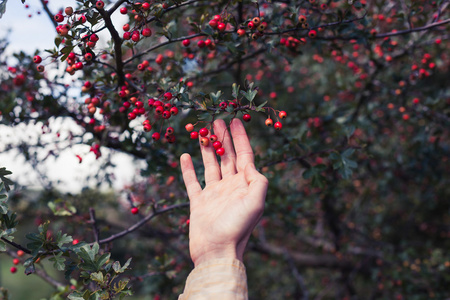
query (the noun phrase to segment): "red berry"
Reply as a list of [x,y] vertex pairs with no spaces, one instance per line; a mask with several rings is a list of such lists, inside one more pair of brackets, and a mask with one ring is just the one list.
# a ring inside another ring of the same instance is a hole
[[315,38],[317,36],[317,32],[314,30],[310,30],[308,34],[309,37],[311,38]]
[[240,37],[245,36],[246,33],[244,29],[239,29],[238,28],[237,33]]
[[158,55],[155,60],[156,63],[158,64],[162,64],[163,60],[163,58],[164,58],[162,54],[158,54]]
[[207,128],[201,128],[199,131],[200,136],[205,137],[208,135],[209,131]]
[[131,38],[131,33],[129,32],[125,32],[123,35],[123,39],[126,40],[130,40]]
[[177,107],[172,107],[170,110],[171,115],[177,115],[179,111]]
[[165,110],[164,112],[163,110],[162,116],[165,120],[166,119],[170,118],[171,115],[170,111]]
[[151,131],[152,127],[151,124],[144,124],[143,127],[144,127],[144,131],[148,132]]
[[142,5],[142,9],[145,11],[147,11],[150,7],[150,3],[146,2],[145,1]]
[[78,239],[74,239],[72,242],[73,245],[75,245],[79,243],[79,240]]
[[66,7],[64,12],[65,12],[66,15],[72,15],[73,13],[73,8],[69,6],[70,7]]
[[191,132],[195,129],[194,128],[193,124],[190,123],[186,125],[185,124],[185,128],[187,132]]
[[38,64],[42,62],[42,58],[38,55],[37,55],[33,57],[33,62],[37,64]]
[[166,132],[167,134],[172,135],[174,132],[174,128],[172,127],[168,127],[166,130]]
[[150,37],[152,34],[152,32],[150,28],[144,28],[142,31],[142,35],[146,37]]
[[215,141],[213,144],[213,148],[216,150],[220,149],[221,147],[222,149],[222,143],[219,141]]
[[64,16],[63,15],[58,13],[58,15],[57,13],[54,17],[54,20],[59,23],[63,21],[64,20]]
[[154,141],[158,141],[160,138],[160,133],[156,132],[152,134],[152,138]]
[[11,273],[16,273],[17,272],[17,268],[15,267],[11,267],[10,270]]
[[206,44],[205,45],[205,41],[201,40],[200,40],[197,42],[197,46],[200,48],[204,48]]
[[403,114],[402,117],[404,121],[405,119],[405,121],[409,120],[410,116],[407,114]]
[[131,209],[131,213],[134,214],[138,214],[139,210],[137,207],[132,207]]
[[120,13],[123,14],[127,14],[128,10],[127,7],[121,7],[120,9]]
[[216,150],[216,154],[220,156],[223,156],[225,153],[225,149],[224,148],[220,148]]
[[218,22],[215,20],[213,19],[209,21],[209,25],[213,28],[216,28],[218,26]]
[[244,114],[243,117],[243,119],[245,122],[249,122],[251,119],[251,115],[249,114]]
[[274,124],[274,128],[277,130],[281,130],[282,128],[282,123],[281,122],[277,122]]
[[188,39],[186,39],[182,41],[183,46],[188,47],[190,44],[190,40]]
[[190,134],[190,138],[193,139],[198,139],[198,132],[196,131],[192,131]]
[[163,114],[164,110],[163,106],[159,105],[161,106],[157,106],[155,110],[155,113],[159,115]]
[[413,104],[418,104],[420,102],[419,98],[414,98],[413,100]]
[[209,139],[210,139],[211,143],[213,143],[217,141],[218,139],[219,138],[215,135],[211,135]]
[[226,24],[221,22],[217,25],[217,29],[222,32],[226,29]]
[[287,113],[284,111],[280,111],[279,114],[279,118],[284,119],[287,117]]
[[40,72],[44,72],[45,68],[43,65],[38,65],[37,67],[37,71]]
[[84,56],[85,60],[87,61],[91,61],[93,57],[91,53],[86,53]]
[[200,141],[200,143],[201,145],[206,147],[207,146],[209,145],[209,139],[205,137],[202,137]]
[[20,260],[18,258],[14,258],[13,260],[13,264],[16,265],[20,263]]
[[173,97],[172,93],[168,92],[167,91],[164,95],[165,102],[166,101],[170,101]]
[[131,111],[128,115],[128,119],[130,120],[134,120],[136,118],[136,114],[132,112]]
[[253,22],[251,21],[249,21],[247,26],[248,26],[249,29],[254,29],[255,26]]
[[104,7],[104,2],[100,0],[96,2],[96,5],[97,9],[103,9]]
[[228,105],[227,102],[223,101],[222,102],[221,101],[219,105],[222,109],[226,109]]
[[212,18],[214,18],[214,20],[218,22],[222,20],[220,19],[222,19],[220,15],[216,15]]
[[23,250],[18,250],[17,253],[18,256],[21,257],[25,254]]
[[266,118],[265,125],[269,127],[273,126],[273,120],[270,118],[268,118],[267,120]]
[[131,37],[132,41],[137,42],[140,40],[140,34],[138,33],[133,33]]

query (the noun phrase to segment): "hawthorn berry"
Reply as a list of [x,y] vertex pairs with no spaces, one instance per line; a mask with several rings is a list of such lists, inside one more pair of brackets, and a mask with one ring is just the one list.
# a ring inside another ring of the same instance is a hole
[[277,122],[274,124],[274,128],[277,130],[281,130],[282,128],[282,123],[281,122]]
[[218,26],[218,22],[215,20],[213,19],[209,21],[209,26],[213,28],[216,28]]
[[207,146],[209,145],[209,139],[205,137],[202,137],[200,141],[200,143],[201,145],[206,147]]
[[127,23],[123,25],[123,30],[126,32],[130,30],[130,24]]
[[179,111],[177,107],[172,107],[170,110],[171,115],[177,115]]
[[126,15],[128,11],[127,7],[121,7],[120,9],[120,13],[125,15],[125,13]]
[[220,156],[223,156],[225,153],[225,149],[224,148],[220,148],[216,150],[216,154]]
[[190,44],[190,40],[188,39],[186,39],[182,41],[183,46],[188,47]]
[[150,28],[144,28],[142,31],[142,35],[146,37],[150,37],[152,34],[152,32]]
[[209,139],[211,143],[213,143],[217,141],[218,139],[217,135],[211,135]]
[[72,15],[73,13],[73,8],[69,6],[70,7],[66,7],[64,12],[65,12],[66,15]]
[[156,114],[160,115],[163,114],[164,110],[163,106],[159,105],[161,106],[157,106],[155,110]]
[[151,131],[152,127],[151,124],[145,124],[143,125],[144,131],[148,132]]
[[93,57],[94,56],[90,53],[86,53],[84,56],[85,60],[87,61],[91,61]]
[[166,129],[166,133],[169,135],[172,135],[174,132],[174,128],[173,127],[169,127]]
[[160,65],[161,63],[162,65],[163,60],[163,56],[162,54],[158,54],[155,60],[156,63]]
[[287,115],[288,114],[284,111],[280,111],[279,114],[279,118],[282,119],[286,119]]
[[267,27],[267,23],[265,22],[263,22],[257,26],[257,30],[261,32],[263,32]]
[[38,55],[37,55],[33,57],[33,62],[37,64],[38,64],[42,62],[42,58]]
[[72,242],[73,245],[75,245],[79,243],[79,240],[78,239],[74,239]]
[[213,19],[217,21],[218,22],[222,20],[221,16],[219,15],[214,15]]
[[160,138],[160,133],[156,132],[152,134],[152,138],[154,141],[158,141]]
[[190,123],[189,122],[186,126],[185,124],[185,128],[187,132],[192,132],[194,129],[194,125]]
[[250,30],[251,28],[251,30],[255,28],[255,26],[253,22],[251,21],[249,21],[247,25]]
[[162,116],[165,120],[166,119],[170,118],[171,115],[170,111],[165,110],[164,112],[163,110]]
[[145,11],[148,11],[146,10],[150,9],[150,3],[146,2],[145,1],[142,5],[142,9]]
[[17,256],[21,257],[26,253],[22,250],[19,250],[16,252]]
[[217,25],[217,29],[222,32],[226,29],[226,24],[221,22]]
[[298,22],[301,23],[306,23],[307,18],[303,15],[299,15],[301,16],[298,16]]
[[198,139],[198,132],[196,131],[192,131],[190,134],[190,138],[193,139]]
[[165,103],[164,105],[164,109],[167,110],[171,111],[169,110],[172,108],[172,104],[170,103]]
[[64,20],[64,16],[61,14],[59,13],[54,16],[54,20],[58,23],[63,22]]
[[204,40],[200,40],[197,42],[197,46],[200,48],[204,48],[206,45]]
[[166,101],[170,101],[173,97],[172,93],[168,92],[167,91],[164,95],[165,102]]
[[85,16],[83,15],[81,15],[78,20],[82,23],[85,23],[87,20]]
[[139,210],[137,207],[132,207],[131,209],[131,213],[134,214],[138,214]]
[[239,29],[238,28],[237,33],[240,37],[245,36],[246,33],[244,29]]
[[243,119],[245,122],[249,122],[251,119],[251,115],[249,114],[244,114],[243,117]]
[[135,42],[138,42],[140,39],[140,34],[138,33],[133,33],[131,36],[131,40]]
[[96,8],[99,9],[103,9],[105,4],[104,3],[104,2],[100,0],[96,2]]
[[17,265],[21,262],[20,261],[18,258],[14,258],[13,260],[13,264],[16,265]]
[[252,20],[253,24],[255,25],[259,25],[260,21],[260,18],[258,17],[254,17]]
[[219,141],[215,141],[213,144],[213,148],[216,150],[219,150],[217,149],[222,148],[222,143]]
[[308,34],[309,37],[312,38],[316,38],[317,34],[318,33],[314,30],[310,30]]
[[222,102],[221,101],[219,105],[222,109],[226,109],[228,105],[227,102],[223,101]]
[[205,137],[208,135],[209,131],[207,128],[201,128],[199,131],[200,136]]
[[90,35],[89,40],[92,42],[97,42],[99,39],[98,34],[97,36],[94,32],[94,34]]
[[37,71],[42,73],[43,71],[44,73],[45,67],[42,65],[38,65],[37,67]]
[[273,126],[273,121],[270,117],[266,119],[265,124],[265,125],[269,127]]
[[13,267],[10,268],[10,272],[14,274],[15,273],[17,272],[17,268],[13,266]]

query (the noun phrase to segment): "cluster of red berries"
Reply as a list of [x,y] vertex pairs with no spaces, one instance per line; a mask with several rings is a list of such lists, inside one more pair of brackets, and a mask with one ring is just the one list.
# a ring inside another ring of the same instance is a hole
[[222,142],[218,141],[218,139],[217,135],[211,134],[208,139],[209,132],[210,133],[208,129],[206,128],[202,128],[198,131],[194,131],[194,125],[190,123],[185,126],[186,131],[190,133],[190,138],[194,140],[198,140],[200,135],[200,143],[203,147],[207,147],[211,144],[212,146],[215,150],[217,155],[222,156],[225,154],[225,150],[222,146]]
[[[260,17],[255,17],[248,21],[247,23],[247,27],[251,32],[251,37],[254,41],[255,40],[264,35],[264,31],[266,30],[267,26],[267,22],[261,20]],[[245,36],[247,32],[244,28],[241,28],[237,30],[237,34],[242,37]]]
[[[274,123],[270,116],[266,119],[265,124],[266,126],[271,127],[273,126],[276,130],[281,130],[282,128],[282,123],[279,121],[277,121]],[[284,111],[279,111],[278,116],[279,119],[286,119],[287,115],[288,114]]]
[[[14,274],[15,273],[17,272],[17,268],[16,265],[17,265],[21,262],[19,258],[14,258],[13,261],[13,265],[15,265],[10,268],[10,272]],[[17,256],[20,257],[21,257],[25,254],[23,250],[18,250],[17,252]]]

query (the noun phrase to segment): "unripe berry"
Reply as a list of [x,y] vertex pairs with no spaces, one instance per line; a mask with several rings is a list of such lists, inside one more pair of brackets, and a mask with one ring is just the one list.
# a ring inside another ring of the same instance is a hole
[[224,148],[220,148],[216,150],[216,154],[220,156],[223,156],[225,153],[225,149]]
[[44,72],[45,68],[43,65],[38,65],[37,67],[37,71],[40,72]]
[[251,115],[249,114],[244,114],[243,117],[243,119],[245,122],[249,122],[251,119]]
[[217,149],[222,148],[222,143],[219,141],[215,141],[213,144],[213,148],[216,150],[219,150]]
[[257,30],[261,32],[265,30],[267,27],[267,23],[265,22],[263,22],[257,26]]
[[279,118],[284,119],[287,117],[287,113],[284,111],[280,111],[279,114]]
[[138,214],[139,210],[137,207],[132,207],[131,209],[131,213],[134,214]]
[[37,64],[38,64],[42,62],[42,58],[38,55],[37,55],[33,57],[33,62]]
[[187,132],[191,132],[195,129],[194,128],[193,124],[190,123],[186,125],[185,124],[185,128]]
[[269,127],[273,126],[273,120],[270,118],[268,118],[267,120],[266,118],[265,125]]
[[154,141],[158,141],[160,138],[160,133],[156,132],[152,134],[152,138]]
[[277,130],[281,130],[282,129],[282,125],[281,122],[277,122],[274,124],[274,128]]
[[217,141],[218,139],[219,138],[215,135],[211,135],[209,139],[211,143],[213,143]]
[[253,24],[257,26],[257,24],[258,26],[260,22],[260,18],[258,17],[254,17],[252,20]]
[[202,137],[200,141],[200,144],[205,147],[209,145],[209,139],[205,137]]
[[192,131],[190,134],[190,138],[193,139],[198,139],[198,132],[196,131]]
[[205,137],[208,135],[209,131],[207,128],[201,128],[199,131],[200,136]]

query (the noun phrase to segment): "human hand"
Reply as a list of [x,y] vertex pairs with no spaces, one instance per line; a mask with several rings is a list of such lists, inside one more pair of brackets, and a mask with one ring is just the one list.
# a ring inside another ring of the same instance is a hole
[[199,183],[189,154],[183,154],[180,159],[183,177],[190,201],[190,212],[189,245],[191,258],[195,266],[204,261],[217,258],[235,258],[242,261],[245,248],[251,233],[262,216],[268,183],[267,179],[255,169],[253,152],[243,125],[241,121],[234,118],[230,126],[233,144],[224,120],[215,120],[214,125],[214,132],[222,142],[226,152],[221,158],[221,164],[218,163],[214,148],[210,146],[206,147],[200,146],[205,170],[205,181],[206,185],[203,190]]

